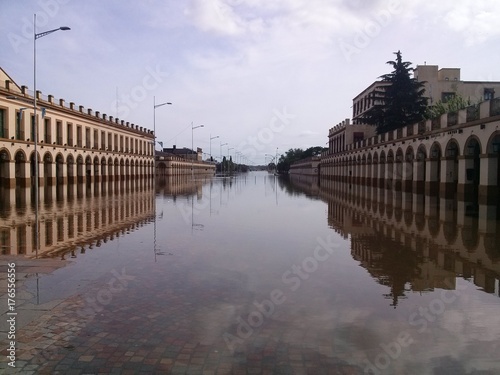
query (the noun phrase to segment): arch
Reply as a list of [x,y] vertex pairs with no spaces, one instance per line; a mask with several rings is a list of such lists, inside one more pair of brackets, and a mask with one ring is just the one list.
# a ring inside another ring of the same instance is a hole
[[79,183],[83,183],[84,181],[84,160],[82,156],[83,155],[78,155],[76,159],[76,168],[77,182]]
[[425,193],[426,171],[427,165],[426,161],[427,157],[427,150],[425,145],[421,144],[417,149],[414,162],[417,165],[414,165],[414,189],[413,189],[415,193]]
[[460,153],[459,142],[454,138],[450,138],[446,144],[444,150],[444,169],[445,167],[444,173],[441,173],[445,177],[441,179],[441,183],[440,194],[451,198],[455,197],[458,190],[459,172],[459,160],[458,158]]
[[10,178],[11,180],[10,171],[10,164],[11,158],[10,154],[8,150],[4,148],[3,148],[1,149],[0,150],[0,183],[4,186],[10,186]]
[[394,182],[395,190],[400,192],[403,188],[403,164],[404,156],[401,147],[400,147],[396,150],[396,154],[395,161],[396,163],[394,173]]
[[45,185],[52,185],[54,181],[53,170],[52,166],[53,164],[53,158],[50,152],[47,151],[43,156],[43,157],[44,179],[46,183]]
[[470,135],[467,139],[464,145],[465,167],[465,181],[463,192],[465,202],[466,201],[472,202],[477,207],[479,196],[479,188],[481,169],[480,156],[482,152],[482,146],[480,140],[474,135]]
[[[30,177],[31,177],[30,181],[33,186],[35,184],[35,180],[34,176],[36,175],[36,170],[37,166],[35,164],[35,152],[33,151],[30,155]],[[39,165],[42,160],[42,159],[38,151],[37,150],[36,155],[38,163],[38,170],[40,173],[40,167]],[[38,179],[40,176],[40,174],[38,174]]]
[[439,182],[441,178],[441,163],[442,153],[441,146],[439,142],[435,141],[430,148],[429,157],[429,182],[427,180],[426,191],[429,195],[439,195]]
[[63,156],[60,152],[56,154],[55,161],[56,166],[55,171],[55,179],[56,185],[64,183],[64,158]]
[[74,165],[75,163],[74,158],[71,154],[69,155],[68,155],[66,159],[66,163],[67,175],[68,183],[74,183],[75,181],[75,172]]

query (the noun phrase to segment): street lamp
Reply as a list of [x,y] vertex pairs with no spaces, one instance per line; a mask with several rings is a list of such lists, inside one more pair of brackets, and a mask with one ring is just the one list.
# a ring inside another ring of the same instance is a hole
[[[193,122],[191,123],[192,133],[192,152],[194,152],[194,144],[193,146],[194,140],[193,142],[194,136],[194,129],[200,128],[205,126],[203,125],[199,125],[195,127],[193,127]],[[192,155],[192,178],[194,181],[194,155]]]
[[37,152],[38,132],[38,124],[36,111],[37,107],[37,100],[36,77],[36,40],[47,35],[60,30],[65,31],[70,30],[70,27],[64,26],[51,30],[39,33],[36,32],[36,14],[34,14],[33,39],[34,50],[33,59],[34,94],[33,108],[34,114],[34,119],[33,123],[34,129],[33,142],[34,140],[35,166],[35,235],[35,248],[36,256],[38,256],[38,248],[39,244],[38,231],[38,205],[39,195],[38,190],[39,180],[38,182],[39,175],[38,156]]
[[156,150],[156,137],[155,118],[155,112],[156,108],[166,105],[172,105],[172,103],[170,102],[165,102],[160,104],[156,104],[155,101],[155,96],[152,98],[154,99],[154,103],[153,107],[154,111],[154,116],[153,120],[154,120],[153,125],[154,141],[153,139],[154,150],[154,154]]
[[211,140],[214,139],[219,138],[219,136],[211,137],[210,135],[210,160],[212,161],[211,146]]

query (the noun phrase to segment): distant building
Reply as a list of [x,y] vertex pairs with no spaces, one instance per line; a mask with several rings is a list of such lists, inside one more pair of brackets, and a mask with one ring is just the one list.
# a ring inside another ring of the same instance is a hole
[[[457,94],[474,102],[493,99],[500,91],[500,82],[496,81],[464,81],[460,80],[460,68],[443,68],[439,69],[437,65],[418,65],[414,71],[414,77],[420,82],[424,82],[425,92],[429,105],[434,104],[439,101],[445,102]],[[383,90],[388,83],[381,81],[375,81],[353,99],[353,124],[361,124],[366,113],[376,105],[381,103],[377,96],[377,91]]]
[[178,148],[174,144],[172,148],[163,148],[163,152],[187,159],[191,160],[192,159],[199,161],[202,161],[202,157],[203,153],[201,148],[197,148],[196,153],[194,150],[187,148]]
[[329,146],[326,154],[337,154],[347,150],[346,146],[361,141],[366,138],[373,137],[376,133],[376,129],[374,125],[360,124],[350,124],[350,119],[345,119],[345,120],[329,129]]

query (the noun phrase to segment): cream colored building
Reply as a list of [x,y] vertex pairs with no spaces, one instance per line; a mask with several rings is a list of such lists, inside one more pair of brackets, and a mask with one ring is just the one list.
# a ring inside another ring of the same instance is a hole
[[[39,186],[88,181],[86,182],[125,179],[151,176],[153,172],[154,158],[153,141],[155,136],[151,130],[73,103],[66,103],[64,99],[55,99],[53,95],[46,96],[37,90],[37,121],[38,126],[37,143]],[[3,187],[28,186],[34,183],[32,178],[35,174],[34,113],[34,97],[27,87],[18,85],[0,67],[0,180]]]
[[[414,77],[420,82],[424,82],[425,95],[428,99],[428,104],[431,105],[439,101],[445,102],[455,95],[460,95],[465,99],[469,99],[474,103],[495,98],[500,92],[500,82],[496,81],[462,81],[460,75],[460,68],[440,68],[436,65],[418,65],[414,71]],[[363,123],[362,119],[367,112],[376,105],[381,103],[377,96],[377,91],[383,90],[387,83],[380,81],[375,81],[353,99],[353,124],[359,124]]]

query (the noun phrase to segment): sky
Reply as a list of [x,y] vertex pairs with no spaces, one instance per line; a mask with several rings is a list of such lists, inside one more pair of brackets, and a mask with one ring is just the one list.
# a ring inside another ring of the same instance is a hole
[[[487,80],[500,81],[500,30],[497,26],[500,2],[480,0],[469,1],[373,0],[108,0],[0,0],[0,65],[16,83],[33,88],[33,26],[36,13],[36,33],[67,26],[71,31],[59,31],[36,40],[37,89],[65,100],[156,131],[157,139],[166,147],[201,147],[207,155],[244,155],[247,162],[262,164],[270,161],[270,156],[283,153],[290,149],[327,145],[329,128],[352,116],[352,99],[379,77],[392,71],[387,61],[395,59],[394,52],[400,50],[404,61],[410,61],[413,67],[425,64],[461,68],[461,79],[473,81]],[[154,103],[161,104],[167,102],[173,104],[154,108]]]

